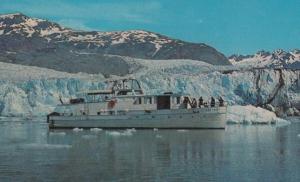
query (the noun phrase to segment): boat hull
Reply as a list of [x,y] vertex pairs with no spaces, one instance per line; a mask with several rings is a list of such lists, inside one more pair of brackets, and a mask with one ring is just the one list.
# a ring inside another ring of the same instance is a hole
[[224,129],[226,124],[226,107],[216,107],[214,108],[204,108],[186,109],[166,110],[144,111],[133,111],[123,112],[122,114],[100,115],[91,115],[69,116],[49,116],[48,119],[49,124],[49,128],[95,128],[118,129],[134,128],[139,129],[151,129],[155,128],[162,129]]

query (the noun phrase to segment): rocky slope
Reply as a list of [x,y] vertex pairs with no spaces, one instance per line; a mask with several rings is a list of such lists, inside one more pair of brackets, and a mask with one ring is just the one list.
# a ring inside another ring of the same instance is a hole
[[209,46],[201,43],[191,43],[170,38],[156,33],[139,30],[113,32],[77,31],[63,27],[56,23],[45,20],[28,17],[28,16],[19,13],[17,14],[0,15],[0,61],[26,65],[31,65],[54,69],[59,71],[95,73],[107,73],[121,75],[127,74],[130,71],[128,66],[121,57],[107,56],[108,55],[117,55],[148,59],[185,59],[200,60],[215,65],[230,65],[228,59],[221,53]]

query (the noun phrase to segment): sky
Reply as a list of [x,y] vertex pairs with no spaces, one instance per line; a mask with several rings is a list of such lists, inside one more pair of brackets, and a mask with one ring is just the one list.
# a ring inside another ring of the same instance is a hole
[[124,30],[131,30],[135,29],[153,31],[174,38],[190,42],[205,43],[214,47],[218,50],[227,55],[236,54],[252,54],[260,50],[265,50],[270,51],[281,48],[287,50],[291,50],[296,48],[300,48],[300,0],[0,0],[0,14],[19,12],[31,16],[57,22],[64,26],[81,30],[115,31]]

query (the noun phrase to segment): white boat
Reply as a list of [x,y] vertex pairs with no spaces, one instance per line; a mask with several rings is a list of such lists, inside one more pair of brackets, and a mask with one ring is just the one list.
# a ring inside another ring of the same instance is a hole
[[63,103],[61,99],[61,104],[57,106],[54,112],[50,113],[47,117],[47,121],[49,124],[49,128],[94,128],[121,129],[125,128],[148,129],[152,129],[156,128],[161,129],[225,129],[226,112],[227,108],[222,99],[218,102],[212,103],[203,102],[200,98],[198,101],[185,94],[179,94],[168,92],[158,95],[145,95],[139,83],[136,79],[129,78],[127,79],[113,80],[108,82],[108,90],[93,90],[80,93],[83,97],[72,99],[67,103]]

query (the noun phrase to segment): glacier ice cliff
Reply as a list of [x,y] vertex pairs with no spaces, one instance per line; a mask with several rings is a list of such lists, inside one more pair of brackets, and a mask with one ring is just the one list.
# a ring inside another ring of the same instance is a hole
[[[211,96],[217,97],[222,95],[230,105],[238,104],[241,105],[253,104],[251,105],[262,106],[270,104],[284,111],[285,108],[298,107],[300,99],[300,72],[293,70],[268,69],[235,70],[231,67],[226,70],[218,70],[218,68],[199,62],[192,64],[189,60],[185,64],[180,61],[160,65],[152,63],[148,65],[144,64],[138,66],[129,76],[134,77],[139,80],[147,93],[161,93],[166,91],[170,91],[180,93],[187,93],[194,97],[198,97],[202,96],[207,99]],[[73,75],[69,76],[67,75],[60,76],[60,73],[49,73],[47,79],[47,71],[43,70],[44,75],[40,78],[36,77],[24,79],[19,79],[23,76],[21,74],[18,79],[2,79],[0,82],[0,112],[1,116],[42,116],[52,111],[59,102],[59,97],[66,101],[70,98],[75,97],[77,93],[84,90],[99,89],[103,89],[106,85],[102,82],[105,78],[101,75],[81,75],[77,77]],[[35,70],[41,68],[34,68]]]

